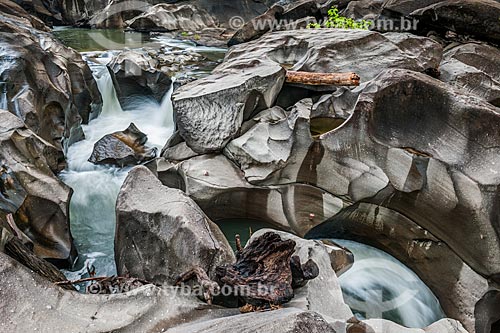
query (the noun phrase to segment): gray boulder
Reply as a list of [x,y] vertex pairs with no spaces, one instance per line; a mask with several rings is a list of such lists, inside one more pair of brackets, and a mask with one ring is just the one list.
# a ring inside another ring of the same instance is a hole
[[411,16],[419,20],[419,29],[423,29],[423,27],[428,27],[443,32],[449,30],[459,34],[472,36],[476,38],[494,43],[500,42],[500,26],[497,21],[500,16],[500,2],[493,0],[447,0],[431,4],[426,7],[421,7],[411,13]]
[[62,154],[58,149],[29,130],[20,119],[8,111],[0,110],[0,220],[4,220],[5,214],[13,214],[17,225],[30,239],[34,246],[33,250],[35,254],[60,266],[67,267],[72,265],[77,256],[71,233],[68,212],[72,190],[60,181],[55,174],[61,169]]
[[467,43],[469,44],[459,45],[449,49],[444,53],[443,60],[440,66],[441,75],[440,79],[456,87],[461,88],[469,93],[479,96],[496,106],[500,106],[500,50],[494,47],[482,44]]
[[331,324],[338,331],[347,330],[347,332],[366,333],[468,333],[458,321],[446,318],[434,323],[424,328],[407,328],[388,320],[380,319],[372,319],[360,321],[355,319],[351,320],[347,323],[343,322],[336,322]]
[[132,50],[127,50],[121,52],[113,58],[107,67],[112,79],[118,99],[123,109],[126,109],[128,105],[134,98],[147,96],[160,103],[165,95],[171,87],[172,83],[171,78],[164,72],[160,70],[160,62],[152,57],[144,51]]
[[442,0],[421,0],[417,1],[413,0],[385,0],[383,3],[383,7],[384,11],[388,11],[392,12],[406,16],[418,9],[424,8],[429,6],[444,1]]
[[186,32],[189,31],[200,31],[206,28],[215,27],[216,23],[209,13],[195,6],[187,4],[167,4],[161,3],[148,8],[146,11],[126,22],[129,27],[138,31],[159,31],[163,32],[178,31]]
[[213,71],[212,75],[182,86],[173,94],[173,103],[178,129],[188,146],[196,152],[203,153],[220,151],[233,137],[237,135],[240,127],[244,119],[248,119],[253,113],[269,107],[273,105],[284,82],[285,70],[275,62],[263,59],[254,59],[250,61],[236,59],[227,63]]
[[233,251],[217,225],[210,221],[194,201],[181,191],[163,186],[159,180],[146,167],[136,167],[129,174],[122,187],[117,200],[116,210],[117,222],[115,244],[115,256],[118,272],[121,276],[126,274],[160,284],[173,284],[179,275],[186,272],[195,266],[201,266],[212,278],[216,266],[226,263],[231,263],[235,260]]
[[88,161],[95,164],[109,164],[121,167],[140,164],[154,159],[157,155],[157,148],[147,148],[145,145],[148,139],[146,134],[142,133],[132,122],[128,128],[123,131],[121,131],[106,135],[95,143],[93,151]]

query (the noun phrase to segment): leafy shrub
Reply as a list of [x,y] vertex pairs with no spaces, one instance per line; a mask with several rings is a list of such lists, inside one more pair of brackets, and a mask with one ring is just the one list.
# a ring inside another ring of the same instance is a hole
[[326,21],[322,25],[319,23],[312,23],[308,25],[308,28],[330,28],[353,29],[358,29],[367,30],[370,26],[372,22],[364,20],[357,21],[351,18],[344,17],[339,15],[339,11],[337,7],[332,7],[328,12],[328,17]]

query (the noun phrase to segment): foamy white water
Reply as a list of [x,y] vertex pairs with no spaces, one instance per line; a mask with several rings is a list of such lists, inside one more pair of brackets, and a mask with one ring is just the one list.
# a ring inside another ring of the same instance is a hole
[[[74,144],[67,151],[68,168],[61,175],[62,180],[74,190],[70,205],[70,216],[72,233],[79,252],[79,259],[74,272],[66,272],[69,279],[76,279],[86,274],[86,265],[95,265],[97,276],[108,276],[116,274],[114,257],[115,205],[119,190],[130,168],[120,168],[109,166],[98,166],[88,162],[95,143],[105,135],[118,131],[124,130],[133,122],[140,130],[148,135],[147,145],[162,148],[174,130],[172,105],[171,101],[172,87],[160,104],[153,100],[146,98],[134,100],[127,111],[123,111],[119,103],[109,74],[105,66],[101,64],[92,64],[92,68],[103,99],[103,109],[101,115],[83,127],[86,139]],[[107,58],[102,58],[105,64]]]
[[344,296],[346,302],[357,316],[361,318],[383,318],[391,320],[410,328],[423,328],[445,317],[438,300],[432,292],[415,273],[396,259],[388,254],[371,246],[347,240],[333,240],[337,243],[347,248],[353,252],[355,259],[353,267],[339,277],[340,282]]

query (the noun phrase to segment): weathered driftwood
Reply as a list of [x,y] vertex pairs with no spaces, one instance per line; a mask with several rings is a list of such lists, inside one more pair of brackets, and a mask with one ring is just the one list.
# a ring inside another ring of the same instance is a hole
[[216,284],[210,280],[205,271],[198,266],[178,277],[177,284],[196,278],[203,288],[206,300],[211,301],[211,293],[220,286],[229,286],[235,295],[239,297],[246,303],[258,308],[268,306],[273,307],[290,301],[294,295],[293,288],[303,286],[307,280],[315,278],[319,273],[318,266],[311,260],[301,266],[299,256],[292,256],[296,243],[292,240],[282,240],[278,233],[268,232],[253,241],[246,247],[238,251],[236,264],[216,267]]
[[291,71],[287,71],[286,76],[286,82],[288,83],[308,85],[340,86],[358,86],[360,83],[360,78],[357,74],[353,73],[317,73],[309,72]]
[[[12,234],[5,243],[4,248],[5,253],[33,271],[44,277],[52,282],[56,282],[66,280],[66,278],[62,272],[49,262],[36,256],[30,248],[26,245],[25,245],[21,239],[25,239],[21,235],[10,213],[7,217],[7,222],[11,228],[10,232]],[[71,290],[75,290],[75,288],[71,285],[62,286],[62,287]]]
[[204,293],[204,298],[208,304],[212,304],[212,295],[213,295],[220,290],[219,284],[214,281],[210,280],[210,279],[204,269],[198,266],[197,266],[192,269],[178,277],[176,283],[177,285],[183,282],[185,282],[195,278],[201,286]]

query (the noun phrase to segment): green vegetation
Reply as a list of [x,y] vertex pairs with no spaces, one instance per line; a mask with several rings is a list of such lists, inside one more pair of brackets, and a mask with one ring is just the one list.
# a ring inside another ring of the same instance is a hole
[[339,11],[337,7],[332,7],[328,12],[328,18],[322,25],[319,23],[312,23],[308,25],[308,28],[330,28],[353,29],[358,29],[367,30],[370,26],[372,22],[364,20],[357,21],[351,18],[344,17],[339,15]]

